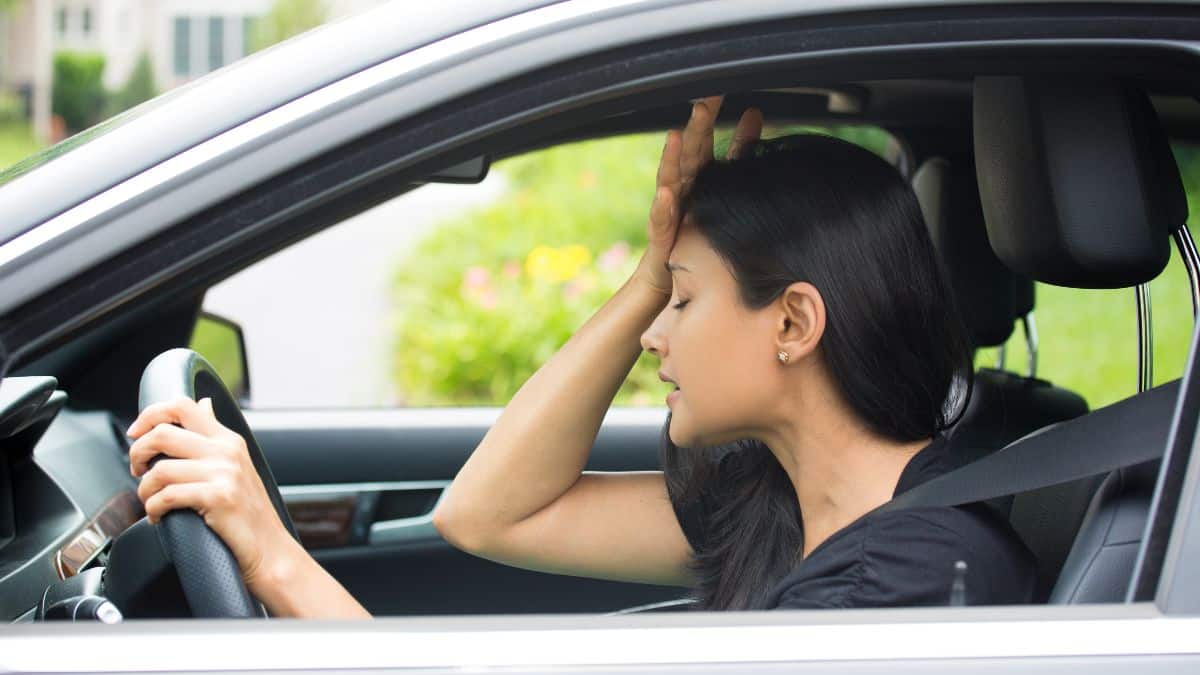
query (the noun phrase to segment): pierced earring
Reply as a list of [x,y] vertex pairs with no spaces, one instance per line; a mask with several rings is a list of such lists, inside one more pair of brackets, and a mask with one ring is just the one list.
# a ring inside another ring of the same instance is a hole
[[780,350],[777,355],[779,361],[784,364],[788,363],[790,359],[790,355],[785,351]]

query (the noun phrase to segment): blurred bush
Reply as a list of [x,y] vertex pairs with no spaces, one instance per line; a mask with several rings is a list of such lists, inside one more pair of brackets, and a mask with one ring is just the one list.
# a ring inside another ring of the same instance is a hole
[[[400,265],[395,296],[398,322],[394,350],[394,376],[405,405],[502,405],[628,277],[645,247],[645,219],[653,189],[661,138],[656,134],[577,143],[499,162],[492,167],[508,181],[507,194],[496,202],[439,225]],[[650,404],[667,389],[656,377],[656,360],[643,355],[616,399],[618,403]]]
[[92,126],[104,118],[106,94],[102,81],[106,58],[100,53],[60,51],[53,56],[53,83],[51,97],[51,111],[62,118],[69,133],[74,133]]
[[329,11],[326,3],[322,0],[275,0],[266,14],[253,20],[251,31],[250,45],[251,51],[258,51],[323,24],[327,21]]
[[155,80],[152,61],[148,52],[143,51],[140,56],[124,85],[109,94],[107,104],[107,115],[112,116],[134,107],[159,95]]

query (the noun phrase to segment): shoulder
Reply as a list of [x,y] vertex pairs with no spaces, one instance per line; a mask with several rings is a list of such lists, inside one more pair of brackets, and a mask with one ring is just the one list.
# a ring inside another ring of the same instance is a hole
[[862,519],[843,530],[811,554],[780,583],[772,597],[772,605],[781,608],[934,606],[948,604],[956,562],[967,562],[967,604],[1008,604],[1028,602],[1032,597],[1035,567],[1032,556],[1007,524],[980,504],[964,507],[936,507],[887,512]]

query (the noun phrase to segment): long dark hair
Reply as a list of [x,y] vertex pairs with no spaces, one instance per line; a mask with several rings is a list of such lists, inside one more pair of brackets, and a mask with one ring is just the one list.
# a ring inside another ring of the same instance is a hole
[[[865,149],[830,136],[804,134],[761,142],[748,157],[710,163],[699,172],[680,209],[725,262],[739,286],[741,303],[750,308],[765,307],[793,282],[808,281],[820,291],[826,307],[826,323],[820,353],[845,402],[874,434],[903,442],[932,437],[949,426],[971,392],[973,366],[971,346],[913,192],[894,167]],[[791,480],[765,444],[751,439],[711,448],[677,448],[664,429],[661,454],[669,495],[679,509],[705,503],[704,541],[694,556],[699,609],[751,609],[761,607],[773,586],[798,562],[803,536],[799,507]]]

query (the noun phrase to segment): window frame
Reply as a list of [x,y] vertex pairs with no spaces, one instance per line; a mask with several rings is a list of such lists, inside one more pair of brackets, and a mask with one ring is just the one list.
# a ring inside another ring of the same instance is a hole
[[[3,335],[28,353],[65,339],[88,323],[112,319],[112,308],[146,307],[152,287],[159,298],[208,284],[283,246],[397,193],[396,183],[404,183],[439,165],[454,163],[475,155],[483,141],[520,145],[521,123],[555,113],[565,122],[572,116],[563,111],[615,112],[637,97],[629,92],[652,85],[681,94],[743,80],[746,64],[692,62],[690,68],[678,65],[666,74],[591,88],[556,100],[519,98],[510,88],[474,90],[462,100],[429,114],[415,114],[373,134],[351,140],[342,137],[316,161],[311,154],[281,160],[277,154],[295,147],[311,129],[297,123],[285,138],[274,138],[222,168],[243,188],[235,197],[222,192],[207,210],[153,231],[153,236],[118,253],[110,268],[74,278],[63,290],[67,293],[52,315],[31,310],[22,323],[10,320]],[[669,632],[675,628],[715,627],[729,632],[712,634],[741,649],[745,661],[759,662],[747,645],[769,646],[794,637],[815,647],[812,653],[799,659],[851,658],[851,643],[840,658],[819,650],[819,637],[846,625],[854,627],[856,640],[878,635],[895,659],[912,659],[1009,658],[1020,667],[1020,658],[1050,654],[1068,658],[1111,653],[1118,645],[1141,644],[1143,651],[1128,652],[1137,656],[1166,653],[1195,654],[1194,635],[1200,619],[1189,616],[1168,617],[1166,601],[1161,596],[1152,601],[1081,608],[1075,607],[912,609],[883,611],[851,610],[836,615],[806,612],[678,617],[647,615],[608,622],[593,618],[570,621],[518,616],[486,621],[461,618],[444,621],[385,619],[375,632],[320,625],[322,640],[314,640],[310,629],[278,623],[240,626],[288,668],[288,658],[313,653],[304,640],[319,642],[325,651],[333,640],[362,646],[373,664],[399,663],[403,656],[395,654],[397,635],[425,639],[444,634],[458,639],[495,637],[483,647],[493,654],[510,653],[514,645],[531,645],[530,639],[545,640],[552,625],[577,629],[557,636],[604,665],[595,645],[612,650],[615,640],[647,663],[669,657],[686,660],[697,652],[696,632]],[[385,110],[399,99],[447,83],[444,78],[430,77],[330,114],[312,125],[324,129],[375,114],[394,120],[400,113]],[[132,629],[109,644],[127,659],[159,654],[170,640],[157,641],[158,648],[136,655],[146,643],[141,631]],[[275,160],[250,175],[261,177],[281,167],[292,172],[248,184],[246,167],[236,162],[255,162],[272,155],[262,149],[276,151]],[[807,66],[809,76],[830,70],[830,62],[819,52],[796,57],[787,67]],[[334,193],[323,204],[312,204],[305,213],[293,199],[318,184]],[[979,45],[957,45],[931,49],[925,57],[951,61],[956,53],[979,56]],[[1200,544],[1196,519],[1176,522],[1185,529],[1170,541],[1177,546]],[[1177,445],[1193,452],[1197,434],[1181,426],[1177,431]],[[1117,40],[1097,53],[1128,55],[1141,49]],[[1103,634],[1116,641],[1108,652],[1096,640],[1096,623],[1122,632]],[[180,190],[197,192],[211,185],[207,175],[191,177]],[[1194,462],[1185,481],[1184,494],[1193,500],[1199,480]],[[1158,49],[1195,59],[1195,49],[1147,44],[1146,51]],[[650,645],[643,641],[626,628],[661,629]],[[217,629],[169,624],[166,629],[194,635]],[[576,62],[558,75],[575,75],[602,60]],[[146,198],[164,205],[179,193],[164,191]],[[945,640],[948,633],[970,637],[971,645]],[[542,97],[554,86],[565,86],[564,80],[542,82]],[[1196,381],[1195,346],[1188,373],[1193,388]],[[91,293],[102,294],[101,303],[85,311]],[[1007,644],[996,636],[1016,636],[1031,642]],[[135,283],[118,271],[136,269],[142,264]],[[710,663],[725,652],[713,651],[695,663]],[[899,48],[907,58],[918,62],[918,50]],[[876,68],[884,56],[896,53],[875,49]],[[231,237],[232,224],[244,231],[244,238]],[[428,140],[430,132],[443,140],[433,148]],[[915,640],[907,645],[896,642],[898,634]],[[161,210],[140,217],[167,218]],[[445,663],[462,655],[442,654]],[[395,145],[396,138],[407,139],[409,146]],[[1176,560],[1192,560],[1178,550]],[[981,646],[977,652],[964,651],[969,645]],[[246,226],[248,216],[254,215],[255,226]],[[229,254],[234,246],[241,248],[235,257]],[[1047,636],[1061,641],[1048,645]],[[416,639],[403,644],[416,648]],[[124,287],[114,288],[118,277]]]

